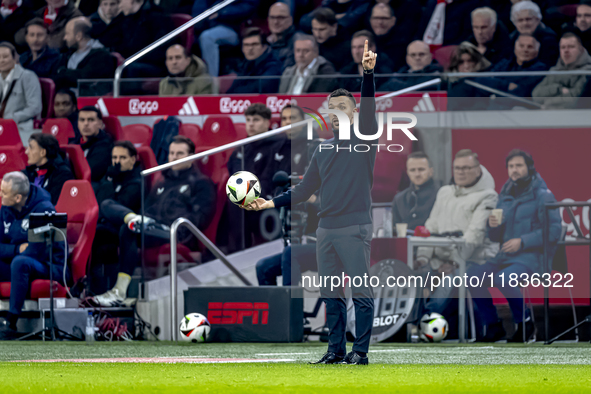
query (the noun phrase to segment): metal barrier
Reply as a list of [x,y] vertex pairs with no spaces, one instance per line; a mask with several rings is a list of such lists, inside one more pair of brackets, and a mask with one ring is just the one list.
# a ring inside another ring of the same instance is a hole
[[123,70],[126,67],[159,46],[182,33],[186,30],[237,0],[225,0],[225,1],[212,7],[164,36],[125,60],[124,63],[117,67],[113,82],[113,97],[119,97],[120,93],[120,82]]

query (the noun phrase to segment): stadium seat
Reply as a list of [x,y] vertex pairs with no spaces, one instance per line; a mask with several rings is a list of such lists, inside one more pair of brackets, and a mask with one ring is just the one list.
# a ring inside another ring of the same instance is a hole
[[27,162],[23,160],[20,150],[16,148],[9,146],[0,146],[0,179],[7,173],[15,171],[22,171],[26,166]]
[[433,52],[433,58],[445,69],[443,70],[448,70],[452,57],[455,51],[456,51],[457,45],[450,45],[439,48]]
[[[149,169],[158,166],[158,163],[152,150],[149,145],[145,146],[137,147],[138,155],[138,159],[141,166],[142,170]],[[160,173],[156,173],[147,177],[146,184],[147,190],[149,190],[153,184],[156,178]]]
[[132,142],[136,148],[143,146],[149,146],[151,141],[153,132],[151,127],[147,125],[143,124],[130,124],[122,127],[122,132],[120,136],[120,140],[126,140]]
[[210,115],[206,120],[203,126],[203,131],[200,135],[198,146],[210,146],[215,147],[227,144],[242,138],[238,133],[230,117],[221,115]]
[[66,118],[58,118],[54,119],[47,119],[43,125],[42,132],[46,134],[50,134],[54,136],[58,141],[60,145],[64,145],[68,144],[69,139],[75,137],[74,129],[70,121]]
[[20,153],[24,160],[26,160],[25,149],[23,145],[21,137],[19,132],[18,127],[15,121],[11,119],[0,119],[0,147],[11,147],[17,149],[19,153]]
[[71,144],[67,145],[61,145],[60,147],[67,155],[70,161],[72,169],[77,180],[85,180],[89,182],[91,181],[91,170],[82,150],[79,145],[74,145]]
[[[65,183],[56,207],[56,212],[68,213],[67,236],[70,251],[68,261],[71,270],[73,281],[77,281],[86,275],[86,270],[97,225],[99,208],[90,183],[84,180],[70,180]],[[50,294],[50,281],[46,279],[36,279],[31,284],[30,295],[29,299],[34,300],[41,298],[48,298]],[[54,297],[66,297],[67,293],[61,278],[55,278],[54,283]],[[0,298],[10,298],[10,282],[0,283]]]
[[125,61],[125,59],[122,55],[117,52],[111,52],[111,56],[115,58],[117,63],[117,66],[121,66]]
[[558,12],[563,15],[569,17],[573,18],[576,17],[576,13],[578,5],[580,4],[567,4],[558,7]]
[[199,147],[201,143],[200,141],[200,137],[202,130],[200,126],[196,124],[188,123],[181,123],[179,130],[179,135],[186,136],[194,142],[197,147]]
[[208,239],[215,243],[218,225],[225,206],[226,196],[226,185],[229,175],[226,164],[231,153],[231,151],[227,151],[212,155],[197,161],[197,164],[202,173],[208,176],[213,181],[216,186],[217,200],[216,211],[211,223],[203,232]]
[[[407,157],[412,151],[412,141],[405,136],[395,134],[392,141],[386,140],[386,132],[384,132],[378,143],[386,145],[381,147],[377,154],[374,169],[374,179],[372,191],[372,201],[378,203],[389,202],[393,201],[394,196],[399,189],[400,184],[406,171],[406,161]],[[403,146],[403,150],[399,153],[390,152],[385,149],[387,145],[398,144]]]
[[272,116],[270,123],[270,129],[273,130],[277,129],[277,128],[281,127],[281,117],[279,116]]
[[39,78],[40,83],[42,92],[42,107],[41,118],[45,119],[50,118],[54,116],[54,98],[56,89],[55,84],[52,79],[46,78]]
[[121,124],[119,120],[116,116],[106,116],[102,118],[105,126],[105,131],[110,135],[111,135],[114,141],[122,140],[121,136],[123,135],[123,130]]
[[[194,29],[191,27],[180,34],[181,45],[186,49],[187,53],[191,53],[191,48],[193,44],[194,36]],[[181,26],[192,19],[191,15],[186,14],[182,14],[176,13],[178,14],[172,14],[169,16],[175,29]]]

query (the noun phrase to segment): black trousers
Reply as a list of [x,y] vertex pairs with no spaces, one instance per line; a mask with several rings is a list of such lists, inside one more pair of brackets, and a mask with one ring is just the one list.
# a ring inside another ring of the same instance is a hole
[[[370,247],[372,236],[372,224],[356,225],[335,229],[317,228],[317,251],[318,271],[321,281],[331,277],[342,277],[343,273],[351,278],[352,283],[360,284],[352,279],[356,277],[363,278],[365,274],[367,278],[367,287],[363,280],[360,287],[351,284],[352,296],[355,308],[356,326],[356,336],[353,347],[354,351],[367,353],[369,346],[374,314],[374,297],[373,290],[369,285]],[[346,325],[347,317],[346,304],[343,284],[331,290],[331,280],[327,279],[326,285],[320,287],[322,297],[326,305],[327,322],[329,330],[329,344],[328,351],[333,352],[338,355],[346,355]]]

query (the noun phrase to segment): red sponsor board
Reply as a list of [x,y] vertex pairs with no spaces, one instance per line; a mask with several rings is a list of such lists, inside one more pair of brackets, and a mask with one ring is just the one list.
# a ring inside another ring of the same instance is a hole
[[[452,131],[452,140],[453,154],[460,150],[469,148],[478,153],[481,164],[486,167],[495,179],[497,193],[508,179],[505,158],[511,149],[518,148],[524,150],[532,154],[537,169],[558,201],[562,202],[583,201],[591,201],[591,186],[586,175],[589,167],[588,151],[591,144],[591,129],[577,128],[558,129],[456,129]],[[567,250],[568,270],[574,277],[571,290],[576,302],[582,304],[589,304],[589,246],[568,246]],[[588,236],[590,227],[588,208],[573,208],[574,216],[584,234]],[[564,287],[550,287],[550,301],[570,303],[569,289]],[[567,236],[571,236],[575,230],[566,210],[561,209],[562,220],[568,229]],[[543,295],[543,287],[534,288],[530,287],[530,296],[541,302]],[[495,289],[495,295],[500,295]]]
[[[327,94],[317,94],[301,96],[255,94],[257,95],[240,95],[226,96],[222,95],[202,96],[168,97],[149,96],[116,98],[108,97],[82,97],[77,101],[80,108],[88,105],[97,106],[105,115],[120,116],[154,116],[177,115],[183,116],[243,114],[247,107],[254,103],[263,103],[270,108],[273,114],[279,114],[282,108],[291,101],[315,109],[326,108]],[[447,96],[446,92],[419,92],[406,94],[402,96],[379,100],[376,104],[378,112],[427,112],[446,111]],[[359,98],[359,94],[355,94],[355,98]],[[377,94],[378,97],[384,94]]]

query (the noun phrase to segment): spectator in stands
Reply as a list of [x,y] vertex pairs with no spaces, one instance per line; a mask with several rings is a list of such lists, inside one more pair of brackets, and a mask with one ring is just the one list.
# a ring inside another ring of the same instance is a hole
[[[140,253],[141,237],[139,233],[139,227],[144,225],[144,237],[146,246],[152,248],[161,246],[170,242],[170,230],[163,226],[169,226],[180,217],[184,217],[190,220],[199,229],[204,230],[211,222],[216,210],[216,190],[214,185],[208,177],[200,173],[191,161],[173,166],[173,167],[162,172],[162,179],[154,185],[145,202],[146,217],[136,214],[133,210],[118,204],[109,204],[110,212],[104,212],[107,216],[123,223],[120,231],[119,272],[116,284],[112,289],[101,295],[94,297],[94,301],[101,306],[116,306],[124,304],[129,304],[131,300],[126,300],[127,291],[134,269],[140,262]],[[192,155],[195,151],[195,145],[188,137],[176,135],[169,147],[169,163]],[[188,247],[196,247],[195,239],[189,231],[180,230],[178,234],[178,242]]]
[[28,165],[24,171],[31,183],[44,189],[51,195],[51,204],[56,205],[64,183],[75,178],[69,164],[65,160],[65,155],[61,150],[57,140],[52,134],[34,133],[29,139],[26,151],[28,159]]
[[16,46],[19,52],[25,50],[26,46],[22,45],[20,46],[15,43],[15,35],[27,22],[35,17],[33,8],[31,9],[30,4],[21,0],[2,0],[0,8],[0,37],[5,40]]
[[[480,164],[478,154],[468,149],[463,149],[456,153],[453,163],[453,177],[452,184],[443,186],[438,191],[435,202],[425,226],[430,232],[439,234],[461,232],[465,243],[459,254],[466,261],[468,266],[472,264],[482,264],[496,254],[498,250],[498,245],[491,242],[486,236],[486,223],[491,209],[495,207],[498,197],[496,192],[494,179],[485,167]],[[458,274],[457,267],[452,258],[452,248],[426,248],[420,247],[415,262],[415,268],[429,264],[431,269],[439,274],[443,273],[454,276]],[[445,310],[450,304],[453,287],[443,286],[437,288],[425,306],[430,311],[446,315]]]
[[[488,92],[476,88],[465,83],[467,77],[460,77],[450,76],[448,79],[448,97],[454,98],[448,101],[448,109],[454,110],[457,109],[463,110],[470,109],[484,109],[480,107],[488,105],[488,100],[474,100],[473,97],[489,97]],[[449,69],[450,72],[467,73],[472,73],[486,71],[490,68],[491,64],[477,49],[473,44],[466,41],[460,44],[457,48],[451,59]]]
[[542,16],[540,8],[537,4],[530,0],[518,2],[514,4],[511,10],[511,20],[517,29],[509,36],[514,44],[519,34],[532,34],[540,44],[539,59],[543,63],[550,65],[555,63],[559,55],[557,37],[556,33],[546,26],[542,21]]
[[393,63],[393,68],[391,73],[400,68],[404,65],[404,56],[405,50],[412,38],[395,28],[397,19],[391,6],[381,3],[377,3],[372,9],[369,23],[371,30],[375,37],[377,51],[381,54],[386,54]]
[[[83,16],[82,12],[76,7],[74,1],[62,0],[46,0],[48,5],[35,12],[35,16],[42,18],[48,27],[49,36],[48,41],[48,47],[61,50],[67,50],[64,39],[66,23],[71,19],[76,17]],[[16,33],[15,39],[18,45],[25,45],[25,29],[24,27]]]
[[114,74],[116,66],[116,61],[98,40],[91,38],[90,33],[92,26],[87,17],[79,17],[70,20],[66,25],[64,38],[66,42],[69,52],[61,57],[59,66],[53,78],[58,89],[65,88],[78,88],[78,79],[95,79],[112,78]]
[[[103,265],[112,264],[118,261],[119,235],[121,227],[124,223],[121,217],[111,215],[112,212],[116,212],[116,207],[122,207],[127,208],[135,212],[139,212],[141,205],[141,169],[137,159],[137,150],[130,141],[115,141],[111,155],[111,163],[104,178],[100,182],[95,192],[99,209],[99,219],[92,249],[93,272]],[[99,285],[101,293],[111,288],[112,284],[105,280],[103,286]]]
[[407,223],[408,229],[413,230],[418,226],[424,226],[430,214],[434,204],[437,193],[441,186],[441,182],[433,179],[433,168],[428,156],[423,151],[418,151],[410,154],[407,159],[406,166],[406,170],[411,182],[410,186],[406,189],[396,194],[392,204],[392,216],[393,234],[396,234],[396,223]]
[[268,77],[277,76],[277,78],[269,78],[235,79],[226,93],[277,93],[279,85],[279,77],[282,72],[282,63],[276,58],[274,53],[267,43],[265,35],[260,28],[252,27],[245,30],[242,36],[242,49],[245,59],[241,65],[237,73],[237,77]]
[[23,67],[36,73],[39,78],[50,78],[56,70],[60,58],[60,54],[58,50],[48,46],[48,30],[42,18],[35,18],[26,23],[25,28],[25,39],[28,46],[29,50],[20,55],[20,63]]
[[[531,35],[524,34],[519,36],[515,43],[514,54],[511,58],[503,60],[491,68],[491,72],[508,72],[531,71],[544,71],[548,69],[548,66],[538,60],[538,52],[541,44]],[[537,84],[543,79],[543,76],[518,76],[514,77],[483,78],[476,81],[500,90],[501,90],[520,97],[531,97],[532,91]]]
[[493,64],[495,64],[502,60],[511,56],[510,48],[511,42],[508,31],[502,22],[497,21],[497,15],[495,11],[487,6],[473,10],[471,16],[473,35],[467,40],[477,47],[478,51],[482,54]]
[[282,75],[279,90],[280,93],[295,94],[318,92],[329,92],[335,89],[335,78],[317,78],[323,75],[335,75],[336,71],[333,65],[323,57],[319,55],[319,49],[314,36],[299,34],[295,36],[294,48],[296,65],[286,68]]
[[[259,4],[259,0],[243,0],[229,5],[212,15],[205,21],[201,22],[198,28],[202,30],[203,26],[207,26],[207,30],[204,30],[199,36],[199,43],[201,50],[202,57],[207,65],[209,74],[215,77],[220,76],[220,53],[219,49],[220,45],[238,46],[239,42],[238,27],[251,16]],[[196,0],[193,5],[192,16],[195,17],[210,8],[221,0]]]
[[62,89],[57,91],[54,100],[54,114],[55,118],[67,118],[72,125],[75,135],[69,142],[72,143],[76,143],[80,141],[81,135],[78,126],[78,112],[76,95],[69,89]]
[[117,17],[120,12],[119,5],[119,0],[101,0],[98,9],[89,18],[92,25],[92,28],[90,33],[91,37],[100,41],[105,47],[109,48],[110,46],[117,39],[112,35],[117,34],[116,29],[113,29],[113,20]]
[[437,0],[428,0],[423,11],[417,38],[420,38],[434,49],[440,46],[457,45],[469,38],[472,33],[471,19],[470,15],[473,10],[484,5],[487,5],[488,1],[476,0],[460,0],[446,1],[444,4],[443,21],[440,17],[439,12],[441,2]]
[[581,39],[583,45],[588,52],[591,51],[591,2],[582,3],[577,7],[576,15],[575,28],[575,32]]
[[[393,78],[382,86],[380,90],[389,91],[395,91],[421,83],[426,82],[434,78],[430,76],[413,76],[413,74],[430,74],[443,72],[443,68],[432,56],[428,45],[423,42],[418,40],[412,42],[407,49],[406,61],[407,65],[398,70],[398,73],[410,75],[407,77],[399,77]],[[433,87],[428,87],[427,89],[433,89]]]
[[[536,101],[542,104],[546,108],[562,108],[572,106],[573,99],[580,96],[587,83],[588,79],[586,75],[547,75],[533,90],[532,95]],[[591,70],[591,58],[588,52],[582,45],[580,38],[573,33],[569,32],[563,35],[560,41],[560,57],[556,65],[550,68],[550,71],[560,71]]]
[[[370,2],[355,0],[323,0],[320,7],[330,9],[335,14],[341,33],[344,33],[348,37],[354,32],[363,28],[364,19],[370,8]],[[314,18],[314,10],[306,15],[302,16],[299,22],[300,29],[308,32],[312,31],[313,27],[312,21]]]
[[100,182],[105,175],[111,162],[110,158],[113,145],[112,138],[103,129],[104,126],[102,114],[95,106],[85,106],[78,112],[78,127],[82,136],[78,143],[80,144],[91,170],[91,180],[94,188],[98,182]]
[[[285,164],[278,166],[277,171],[282,170],[290,174],[294,174],[303,175],[309,163],[315,148],[317,144],[307,140],[307,126],[293,126],[286,134],[287,140],[280,140],[280,147],[276,150],[275,161],[282,161],[282,156],[291,157],[291,166],[284,167]],[[281,111],[281,127],[287,126],[305,120],[303,111],[298,105],[286,104]],[[314,132],[313,139],[316,140],[317,136]]]
[[338,28],[339,26],[334,12],[330,8],[322,7],[313,11],[312,28],[312,32],[319,46],[319,51],[320,55],[333,64],[336,69],[340,69],[344,66],[351,60],[348,56],[349,52],[349,40],[345,40],[342,34],[337,35]]
[[276,57],[283,65],[283,69],[291,66],[295,64],[294,53],[294,36],[296,32],[289,6],[281,2],[277,2],[270,7],[267,20],[270,33],[267,40]]
[[[514,148],[507,157],[506,162],[509,178],[502,188],[496,208],[503,210],[501,220],[491,214],[488,218],[488,235],[491,241],[502,243],[500,251],[483,265],[470,267],[467,272],[468,277],[475,276],[482,277],[494,274],[493,284],[501,291],[508,301],[517,329],[509,342],[522,342],[525,330],[525,338],[528,342],[536,332],[532,319],[532,311],[523,309],[523,298],[519,286],[501,286],[500,276],[509,277],[516,274],[522,279],[524,274],[530,277],[534,274],[542,275],[544,271],[543,264],[543,229],[545,224],[544,205],[548,203],[555,203],[556,199],[536,169],[531,154]],[[505,333],[487,287],[474,287],[470,289],[480,320],[485,327],[482,341],[494,342],[504,337]],[[561,233],[562,221],[558,210],[550,210],[548,214],[548,261],[552,261]]]
[[[48,193],[37,186],[30,184],[26,176],[20,172],[11,172],[4,175],[0,186],[2,203],[0,210],[0,222],[3,226],[0,236],[0,282],[10,282],[11,286],[10,297],[10,305],[5,321],[0,323],[0,340],[15,339],[18,335],[16,325],[21,312],[32,281],[36,279],[50,279],[49,269],[53,270],[52,274],[55,280],[62,284],[64,264],[64,249],[63,242],[54,242],[52,252],[52,264],[50,265],[44,242],[28,244],[28,227],[29,215],[33,213],[56,212]],[[71,277],[68,267],[66,269],[66,279]]]
[[195,55],[188,54],[183,46],[175,43],[166,50],[166,65],[169,75],[160,81],[159,88],[159,96],[166,96],[191,95],[209,94],[213,93],[213,82],[211,77],[207,72],[207,68],[204,62]]
[[24,69],[18,62],[18,55],[14,46],[7,42],[0,42],[0,94],[0,118],[7,119],[12,119],[16,122],[21,133],[32,132],[34,119],[41,114],[42,106],[42,100],[40,83],[36,75],[31,71]]
[[[349,77],[345,78],[341,78],[339,86],[351,92],[359,91],[361,84],[361,77],[363,76],[362,57],[363,57],[365,41],[368,41],[368,46],[371,51],[376,52],[376,47],[374,35],[368,30],[361,30],[352,35],[350,50],[353,61],[341,69],[340,73],[348,76],[355,75],[359,76],[355,78]],[[393,64],[386,54],[380,53],[380,62],[377,62],[374,72],[377,74],[389,74],[393,72]],[[388,80],[385,78],[380,78],[376,77],[376,90],[383,90],[383,84]]]

